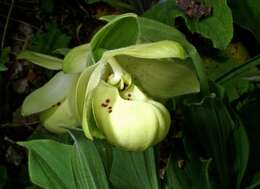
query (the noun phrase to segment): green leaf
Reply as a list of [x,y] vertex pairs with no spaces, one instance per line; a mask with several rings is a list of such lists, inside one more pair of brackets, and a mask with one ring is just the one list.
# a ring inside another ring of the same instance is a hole
[[70,40],[70,37],[63,33],[62,32],[58,27],[57,25],[52,23],[53,24],[48,24],[47,28],[47,32],[43,33],[39,33],[34,36],[32,40],[32,45],[31,50],[42,53],[47,54],[49,54],[53,52],[54,50],[67,47],[68,44]]
[[23,103],[22,108],[22,114],[24,115],[28,115],[36,113],[38,113],[47,109],[59,102],[63,100],[71,91],[70,91],[73,86],[76,79],[77,79],[77,75],[69,74],[64,74],[63,72],[59,72],[48,82],[43,86],[40,88],[36,90],[28,96],[26,98]]
[[212,161],[212,159],[208,159],[210,160],[192,160],[188,162],[186,168],[185,166],[185,170],[187,174],[191,179],[193,184],[193,188],[196,189],[210,189],[212,188],[209,176],[209,168],[210,164]]
[[237,177],[237,179],[236,188],[239,189],[243,178],[244,176],[248,161],[249,155],[249,143],[248,139],[247,134],[242,124],[237,128],[235,128],[233,136],[234,154],[234,166]]
[[118,57],[118,61],[123,68],[133,77],[135,83],[139,86],[148,94],[153,97],[158,98],[169,98],[175,96],[187,94],[197,92],[199,92],[200,88],[198,80],[196,74],[189,68],[183,63],[177,59],[173,60],[169,60],[139,59],[131,57],[125,57]]
[[255,174],[253,177],[249,186],[244,189],[255,189],[260,186],[260,171],[256,173]]
[[[240,115],[244,125],[245,125],[246,132],[247,132],[250,145],[250,152],[248,164],[247,168],[247,172],[252,173],[256,172],[260,170],[260,145],[259,141],[260,135],[260,128],[259,130],[260,121],[259,117],[260,113],[260,105],[258,101],[254,101],[250,101],[243,106],[242,107],[240,111]],[[249,178],[253,177],[249,174]]]
[[80,135],[76,135],[76,136],[77,137],[73,136],[74,140],[73,150],[72,161],[72,165],[74,178],[76,182],[77,188],[81,189],[85,188],[88,189],[109,189],[109,186],[106,174],[101,158],[97,149],[94,143],[86,139],[85,136]]
[[[204,97],[204,99],[198,103],[190,104],[187,108],[187,124],[185,128],[188,136],[192,137],[192,141],[196,144],[201,148],[202,148],[204,153],[200,156],[211,158],[213,159],[212,164],[216,169],[216,171],[220,184],[221,188],[225,189],[229,189],[231,184],[230,171],[229,153],[230,145],[230,138],[232,131],[237,126],[237,121],[230,112],[230,110],[224,102],[221,96],[220,97],[221,92],[219,88],[215,87],[214,91],[217,97]],[[211,86],[214,87],[214,85]]]
[[31,51],[22,51],[17,57],[17,59],[25,59],[37,65],[48,69],[55,70],[61,70],[62,68],[63,60],[52,56],[50,56],[43,54]]
[[63,144],[49,140],[32,140],[34,141],[20,142],[18,144],[25,147],[29,150],[29,170],[31,181],[35,184],[40,186],[44,188],[59,189],[69,189],[76,188],[74,182],[72,173],[71,160],[71,156],[73,151],[72,146]]
[[220,1],[222,0],[204,0],[205,5],[212,7],[212,15],[201,19],[191,19],[182,11],[176,6],[176,0],[167,0],[167,1],[154,6],[143,15],[147,17],[151,18],[170,25],[174,25],[174,20],[178,17],[183,17],[188,27],[191,32],[195,32],[200,34],[204,37],[212,40],[214,48],[224,49],[228,45],[232,38],[233,34],[233,23],[231,11],[227,5],[226,0]]
[[[184,189],[188,188],[199,189],[211,189],[211,185],[209,177],[209,166],[212,160],[211,159],[207,160],[191,159],[183,160],[179,160],[176,158],[179,154],[174,154],[177,152],[173,152],[175,157],[170,158],[167,165],[166,173],[166,177],[168,188],[175,189]],[[184,161],[184,165],[180,166],[180,161]]]
[[102,54],[100,54],[100,51],[115,49],[128,46],[136,43],[136,41],[138,33],[138,29],[137,16],[134,14],[129,13],[129,14],[120,15],[110,22],[100,30],[96,33],[96,34],[92,39],[90,43],[92,52],[93,52],[93,56],[95,61],[99,60],[100,57],[101,59]]
[[111,170],[110,179],[114,188],[117,189],[159,189],[159,181],[157,173],[155,156],[153,148],[149,148],[149,149],[143,152],[131,152],[123,151],[118,149],[114,149],[113,156],[113,161]]
[[99,152],[101,158],[107,175],[110,175],[112,165],[113,157],[113,148],[111,144],[110,144],[105,140],[96,140],[94,141],[96,146],[96,147]]
[[184,170],[180,169],[177,164],[177,161],[173,159],[170,159],[167,165],[166,175],[167,185],[169,189],[188,189],[192,188],[191,180],[189,179],[187,174],[186,174]]
[[235,1],[230,1],[230,7],[232,11],[234,20],[234,22],[247,29],[253,33],[255,37],[258,41],[260,44],[260,27],[258,23],[260,22],[260,1],[256,0],[251,0],[247,1],[243,0],[237,0]]
[[90,46],[89,44],[83,44],[85,45],[81,45],[74,48],[66,55],[64,59],[63,70],[66,73],[75,73],[82,72],[83,70],[87,65],[87,60],[89,56]]

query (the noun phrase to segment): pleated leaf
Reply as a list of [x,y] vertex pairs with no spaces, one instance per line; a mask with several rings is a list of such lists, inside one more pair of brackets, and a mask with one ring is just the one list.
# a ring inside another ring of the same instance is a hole
[[191,180],[190,180],[188,176],[185,172],[184,170],[180,169],[177,165],[177,161],[174,161],[172,158],[168,163],[166,172],[167,188],[168,189],[188,189],[192,188]]
[[239,189],[246,170],[249,156],[249,143],[248,139],[247,134],[244,127],[242,125],[240,126],[234,130],[233,142],[234,146],[234,152],[235,150],[234,157],[234,167],[237,177],[237,179],[236,188]]
[[103,165],[102,160],[96,147],[94,143],[88,140],[83,136],[81,135],[77,135],[75,139],[73,147],[72,161],[73,175],[78,189],[109,189],[109,186],[104,166]]
[[73,150],[71,146],[63,144],[49,140],[32,140],[34,141],[20,142],[18,144],[25,147],[29,150],[29,170],[31,181],[35,184],[44,188],[55,189],[69,189],[76,188],[75,183],[73,179],[71,163],[71,155]]
[[230,188],[230,168],[230,164],[228,160],[229,154],[229,143],[231,135],[232,130],[235,126],[235,123],[230,114],[229,111],[221,99],[211,99],[210,97],[206,97],[201,103],[188,107],[189,111],[187,115],[191,119],[187,119],[188,123],[186,128],[189,133],[189,136],[192,136],[192,140],[199,145],[198,148],[202,147],[205,153],[202,155],[213,159],[212,163],[216,168],[218,175],[220,183],[221,188],[226,189]]
[[159,181],[157,173],[155,156],[153,148],[149,148],[149,149],[143,152],[130,152],[124,151],[117,149],[114,150],[113,155],[113,160],[110,177],[112,184],[115,189],[159,189]]

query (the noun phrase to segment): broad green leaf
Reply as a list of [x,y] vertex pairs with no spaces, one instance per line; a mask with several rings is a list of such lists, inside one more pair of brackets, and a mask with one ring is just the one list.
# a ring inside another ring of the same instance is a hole
[[235,159],[234,163],[234,167],[237,177],[236,188],[239,189],[247,166],[249,154],[249,143],[247,135],[243,125],[242,125],[237,128],[235,128],[233,136],[234,154],[234,159]]
[[157,173],[155,156],[153,147],[143,152],[131,152],[123,151],[118,149],[114,149],[113,156],[113,161],[110,176],[110,180],[113,186],[113,188],[118,189],[159,189],[159,179]]
[[242,0],[237,0],[235,1],[230,1],[230,7],[232,11],[234,20],[234,22],[243,27],[251,31],[254,35],[260,44],[260,28],[259,24],[260,20],[260,1],[258,0],[246,0],[248,1]]
[[99,152],[101,158],[107,175],[110,175],[112,165],[113,157],[113,149],[112,145],[111,145],[105,140],[96,140],[94,141],[96,146],[96,147]]
[[250,185],[244,189],[257,189],[260,185],[260,171],[256,173],[255,174],[252,179]]
[[174,41],[167,40],[163,40],[165,41],[161,41],[152,43],[139,44],[135,45],[108,51],[104,52],[102,59],[108,60],[110,56],[111,57],[121,55],[126,55],[139,58],[150,59],[174,58],[185,59],[186,57],[186,53],[182,46],[178,43]]
[[85,44],[76,47],[69,51],[69,52],[65,57],[64,59],[63,70],[66,73],[77,73],[82,71],[87,65],[87,59],[89,55],[90,46],[89,44]]
[[187,174],[186,174],[184,170],[178,167],[176,159],[170,159],[167,165],[166,175],[167,185],[169,189],[188,189],[192,188],[191,180],[189,179]]
[[29,170],[31,181],[35,184],[40,186],[44,188],[59,189],[69,189],[76,188],[73,178],[72,171],[71,161],[71,157],[73,150],[72,146],[63,144],[49,140],[34,140],[30,141],[24,142],[19,142],[18,144],[25,147],[29,150]]
[[64,74],[63,72],[59,72],[48,82],[45,85],[31,93],[29,96],[27,96],[23,103],[22,108],[22,114],[24,115],[28,115],[36,113],[38,113],[47,109],[59,102],[63,100],[71,91],[70,91],[74,84],[75,84],[75,80],[77,79],[78,75],[74,74]]
[[123,68],[132,76],[135,81],[136,85],[140,86],[147,94],[153,97],[160,98],[169,98],[175,96],[187,94],[197,92],[199,92],[200,88],[197,78],[196,74],[182,63],[176,59],[169,61],[168,60],[140,59],[125,56],[123,57],[118,57],[118,61]]
[[201,101],[187,107],[187,125],[185,128],[190,137],[191,135],[194,142],[202,147],[205,154],[202,154],[202,156],[212,158],[212,165],[216,167],[216,170],[218,178],[219,179],[221,188],[225,189],[229,189],[231,180],[229,170],[230,170],[229,153],[230,135],[231,137],[232,129],[236,126],[238,126],[236,120],[234,120],[230,111],[224,103],[222,98],[217,94],[222,92],[217,87],[213,92],[218,96],[214,98],[210,97],[206,97]]
[[179,43],[183,46],[188,54],[190,49],[187,49],[187,47],[190,46],[189,42],[188,42],[183,34],[175,28],[154,20],[146,18],[140,17],[138,17],[139,29],[139,36],[138,40],[143,42],[146,43],[159,41],[166,40],[170,40],[175,41]]
[[120,15],[110,22],[100,30],[96,33],[96,34],[92,39],[90,43],[92,52],[93,52],[93,57],[95,61],[97,61],[101,58],[102,54],[101,55],[99,51],[116,49],[119,48],[128,46],[136,43],[137,38],[138,34],[138,29],[137,16],[134,14],[129,13],[129,14]]
[[144,14],[145,17],[151,18],[170,25],[174,25],[175,19],[178,17],[182,17],[185,21],[187,26],[191,32],[195,32],[200,34],[204,37],[212,40],[214,48],[224,49],[228,45],[232,38],[233,34],[233,23],[231,11],[227,5],[226,0],[220,1],[222,0],[204,0],[205,5],[212,7],[212,15],[201,19],[192,19],[187,16],[181,9],[176,6],[176,0],[168,0],[153,7]]
[[187,165],[185,165],[185,171],[191,180],[193,187],[191,188],[198,189],[210,189],[212,188],[209,176],[209,168],[210,164],[212,161],[212,159],[208,159],[210,160],[191,160],[187,162]]
[[250,152],[247,170],[249,173],[253,173],[259,171],[260,169],[260,145],[259,141],[260,135],[260,127],[259,129],[260,121],[259,117],[260,113],[260,105],[258,101],[257,100],[255,101],[250,101],[243,106],[242,107],[240,111],[240,115],[244,125],[245,125],[246,132],[247,132],[250,145]]
[[31,51],[22,51],[17,57],[17,59],[25,59],[37,65],[48,69],[55,70],[61,70],[62,68],[62,66],[63,60],[55,57],[39,53]]
[[94,143],[86,139],[85,136],[79,135],[75,135],[77,136],[72,138],[74,138],[73,152],[72,157],[72,164],[74,180],[76,181],[77,188],[82,189],[84,188],[89,189],[109,189],[109,186],[105,170],[99,153]]

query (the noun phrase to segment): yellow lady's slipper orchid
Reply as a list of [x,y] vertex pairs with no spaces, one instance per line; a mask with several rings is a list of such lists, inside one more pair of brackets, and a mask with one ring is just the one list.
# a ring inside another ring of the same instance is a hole
[[101,81],[94,91],[92,102],[92,106],[95,119],[97,123],[97,127],[102,130],[108,141],[117,146],[130,150],[143,150],[156,143],[160,142],[168,132],[170,125],[170,115],[166,108],[161,104],[149,98],[138,89],[138,87],[133,84],[122,92],[116,87],[103,81]]
[[[158,143],[164,139],[169,130],[171,122],[170,114],[163,104],[152,99],[165,99],[180,95],[199,91],[199,84],[196,76],[191,69],[181,62],[187,57],[186,52],[179,43],[169,40],[135,45],[127,47],[105,51],[99,61],[94,64],[90,54],[84,52],[89,49],[89,45],[83,45],[72,50],[66,55],[63,64],[63,71],[58,72],[50,81],[27,97],[24,102],[22,108],[23,115],[28,115],[36,113],[40,113],[40,117],[43,124],[50,132],[61,133],[66,132],[66,128],[73,128],[81,125],[87,138],[92,140],[95,138],[104,138],[114,145],[131,151],[144,150],[153,145]],[[48,61],[50,57],[41,56]],[[46,61],[42,61],[37,64],[41,64]],[[91,61],[87,65],[86,61]]]

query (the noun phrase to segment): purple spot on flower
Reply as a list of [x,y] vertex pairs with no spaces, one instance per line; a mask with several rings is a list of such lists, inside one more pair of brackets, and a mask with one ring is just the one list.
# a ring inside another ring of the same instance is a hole
[[109,105],[105,103],[102,103],[101,106],[103,107],[107,107]]

